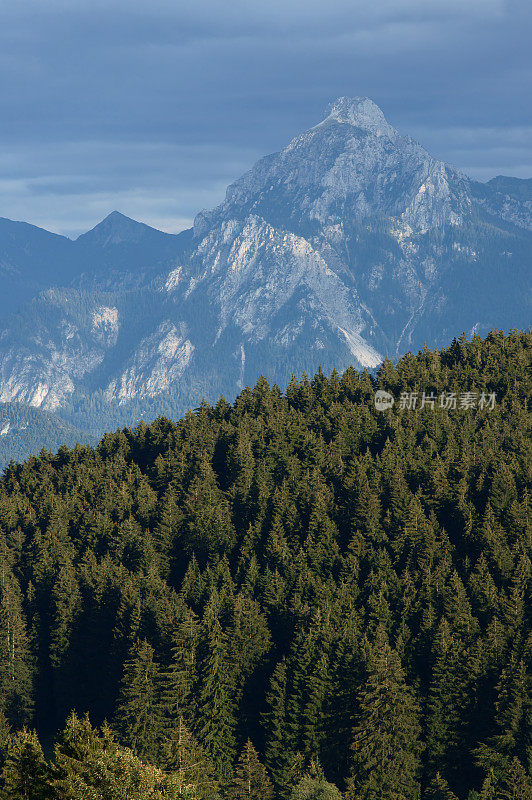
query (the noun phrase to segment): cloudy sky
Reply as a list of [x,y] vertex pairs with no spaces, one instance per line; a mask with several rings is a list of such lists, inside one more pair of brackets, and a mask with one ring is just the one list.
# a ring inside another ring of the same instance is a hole
[[339,95],[367,95],[380,105],[392,125],[421,141],[433,155],[449,161],[480,180],[500,174],[532,177],[532,60],[531,56],[532,6],[529,0],[336,0],[46,0],[3,0],[0,4],[0,216],[24,220],[73,237],[92,226],[113,209],[171,232],[188,227],[197,211],[221,202],[226,185],[246,170],[260,156],[283,147],[295,134],[319,122],[328,103]]

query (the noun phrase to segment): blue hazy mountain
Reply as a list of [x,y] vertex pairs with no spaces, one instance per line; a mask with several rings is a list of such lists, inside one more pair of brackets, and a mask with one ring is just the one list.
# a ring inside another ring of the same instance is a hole
[[163,413],[175,415],[223,393],[229,399],[261,373],[284,386],[294,374],[347,367],[374,368],[387,356],[395,358],[422,345],[444,346],[462,332],[484,334],[492,328],[529,328],[532,255],[532,181],[500,176],[484,184],[472,180],[452,166],[432,157],[419,143],[394,129],[380,109],[368,98],[338,98],[317,125],[293,139],[282,151],[265,157],[228,188],[223,204],[197,215],[193,229],[172,237],[115,212],[74,242],[15,222],[0,226],[0,252],[9,253],[9,270],[29,283],[24,298],[9,279],[3,302],[11,310],[23,299],[28,301],[4,322],[0,334],[0,401],[16,401],[60,414],[74,426],[96,432]]
[[24,302],[32,298],[38,291],[51,285],[69,283],[73,276],[72,271],[75,267],[75,261],[72,257],[72,242],[65,237],[54,234],[29,224],[0,218],[0,316],[10,313]]
[[0,317],[10,314],[43,290],[55,286],[66,286],[89,282],[109,283],[116,279],[124,284],[128,276],[136,282],[145,274],[162,268],[183,251],[190,234],[169,235],[114,211],[91,230],[74,241],[26,223],[0,218],[0,278],[2,289],[0,293]]

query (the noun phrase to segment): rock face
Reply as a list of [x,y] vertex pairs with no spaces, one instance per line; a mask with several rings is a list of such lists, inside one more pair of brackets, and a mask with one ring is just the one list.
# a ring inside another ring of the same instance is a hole
[[386,355],[393,358],[425,344],[444,345],[464,330],[484,334],[491,328],[528,327],[530,319],[530,272],[532,257],[532,194],[529,182],[501,177],[482,185],[429,155],[416,141],[395,131],[371,99],[342,97],[332,104],[319,124],[294,139],[280,152],[266,157],[228,188],[224,203],[197,216],[192,231],[172,237],[114,213],[70,246],[73,263],[70,288],[45,292],[11,319],[0,334],[0,400],[17,400],[47,409],[64,409],[76,423],[92,413],[101,425],[135,421],[139,416],[162,411],[175,414],[223,392],[228,399],[263,372],[269,380],[286,384],[292,373],[354,366],[375,368]]

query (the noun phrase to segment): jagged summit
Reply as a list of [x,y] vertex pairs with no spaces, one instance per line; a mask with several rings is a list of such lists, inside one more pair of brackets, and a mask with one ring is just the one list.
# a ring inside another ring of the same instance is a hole
[[364,97],[356,97],[352,98],[344,96],[338,98],[327,107],[326,114],[326,119],[333,119],[339,122],[346,123],[372,132],[377,134],[391,136],[395,135],[396,131],[387,121],[382,111],[370,98]]

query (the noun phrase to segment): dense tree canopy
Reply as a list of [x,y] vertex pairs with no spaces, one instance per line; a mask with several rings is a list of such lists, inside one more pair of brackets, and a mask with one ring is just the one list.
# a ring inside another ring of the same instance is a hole
[[[5,797],[14,798],[260,798],[348,798],[352,800],[496,800],[531,797],[532,737],[531,529],[530,518],[530,334],[493,332],[484,339],[462,337],[445,350],[406,355],[395,366],[387,360],[374,377],[354,370],[293,380],[284,394],[261,378],[253,389],[246,388],[233,404],[202,405],[176,423],[165,418],[107,435],[95,449],[79,445],[10,465],[0,482],[0,761]],[[395,396],[393,408],[376,410],[373,395],[378,387]]]

